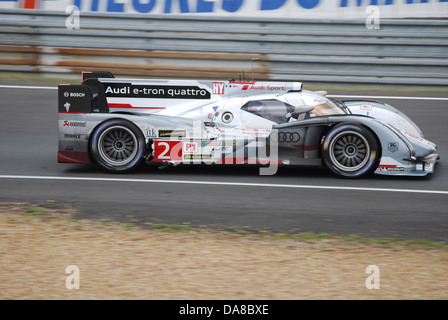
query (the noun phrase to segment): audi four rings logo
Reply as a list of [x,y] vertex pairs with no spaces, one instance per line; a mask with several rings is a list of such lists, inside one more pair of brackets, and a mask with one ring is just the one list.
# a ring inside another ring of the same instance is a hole
[[281,142],[299,142],[300,140],[300,134],[296,132],[279,132],[278,135],[278,141]]

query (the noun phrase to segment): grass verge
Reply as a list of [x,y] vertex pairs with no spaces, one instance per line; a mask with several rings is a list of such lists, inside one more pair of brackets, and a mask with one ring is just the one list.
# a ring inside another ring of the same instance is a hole
[[[222,229],[173,224],[141,224],[128,215],[123,222],[92,219],[77,219],[77,210],[51,201],[41,205],[17,203],[0,203],[0,253],[2,264],[0,299],[171,299],[216,299],[225,300],[290,299],[446,299],[448,282],[446,275],[448,271],[446,245],[423,240],[403,241],[391,238],[379,239],[368,239],[355,235],[339,236],[326,233],[282,233],[234,228]],[[370,279],[367,268],[373,265],[381,270],[381,290],[368,290],[366,280]],[[81,286],[76,290],[67,289],[67,265],[79,267]]]
[[290,239],[316,243],[322,241],[330,241],[349,244],[364,244],[381,245],[390,247],[395,245],[404,246],[409,248],[422,247],[444,249],[448,249],[448,243],[431,241],[423,239],[402,240],[395,238],[368,238],[357,235],[338,235],[326,233],[305,232],[301,233],[286,233],[274,232],[263,230],[249,230],[235,227],[223,228],[196,227],[187,225],[171,224],[157,224],[147,223],[143,225],[135,223],[111,221],[79,220],[73,217],[73,209],[68,212],[57,214],[52,210],[44,207],[32,206],[28,204],[10,204],[7,211],[8,204],[0,204],[0,214],[10,211],[15,213],[14,217],[8,216],[8,221],[11,223],[25,222],[27,217],[31,217],[40,218],[42,222],[54,221],[58,222],[66,228],[72,228],[81,232],[84,224],[94,225],[98,227],[105,226],[115,226],[130,231],[136,229],[156,232],[175,233],[184,234],[193,233],[230,235],[237,237],[245,237],[253,239],[268,239],[275,240]]

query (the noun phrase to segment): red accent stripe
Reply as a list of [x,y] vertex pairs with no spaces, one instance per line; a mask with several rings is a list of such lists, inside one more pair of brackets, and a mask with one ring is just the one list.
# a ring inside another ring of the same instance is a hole
[[378,166],[379,168],[383,167],[388,168],[393,168],[398,166],[396,165],[380,165]]
[[304,148],[305,151],[313,151],[318,149],[318,145],[305,145]]
[[91,74],[92,72],[87,71],[83,71],[82,74],[82,81],[86,80],[84,78],[85,73],[86,74]]
[[21,8],[26,9],[38,9],[39,7],[39,0],[22,0],[21,4]]
[[256,164],[260,165],[274,164],[283,165],[284,163],[280,160],[260,159],[250,159],[247,157],[235,157],[231,158],[227,157],[229,158],[222,158],[221,160],[217,161],[217,164]]
[[265,165],[269,164],[273,164],[282,165],[284,164],[283,161],[279,160],[260,159],[255,163]]
[[59,114],[88,114],[90,113],[78,112],[69,112],[59,111]]
[[318,149],[318,145],[291,145],[292,147],[300,149],[304,149],[304,151],[314,151]]
[[165,109],[165,107],[135,107],[130,104],[114,103],[109,103],[109,108],[116,109],[153,109]]
[[248,85],[252,84],[252,85],[256,83],[257,82],[245,81],[231,81],[228,83],[235,84],[248,84]]
[[243,164],[247,163],[248,158],[246,157],[235,157],[231,158],[231,157],[229,158],[223,158],[220,160],[216,162],[219,164]]
[[66,151],[59,151],[58,154],[58,163],[70,163],[85,164],[90,163],[90,161],[87,152]]

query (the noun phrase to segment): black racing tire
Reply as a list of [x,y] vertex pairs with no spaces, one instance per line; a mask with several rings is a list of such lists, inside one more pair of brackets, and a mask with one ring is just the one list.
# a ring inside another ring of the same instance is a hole
[[140,164],[143,159],[145,151],[145,139],[140,129],[132,123],[126,120],[120,119],[113,119],[104,122],[96,127],[91,136],[89,146],[89,150],[92,160],[104,170],[108,172],[117,173],[127,173],[136,169]]
[[322,159],[325,166],[333,173],[341,177],[348,178],[358,178],[367,176],[373,173],[379,164],[381,153],[380,145],[375,135],[368,129],[361,124],[343,123],[332,128],[323,139],[321,147],[322,149]]

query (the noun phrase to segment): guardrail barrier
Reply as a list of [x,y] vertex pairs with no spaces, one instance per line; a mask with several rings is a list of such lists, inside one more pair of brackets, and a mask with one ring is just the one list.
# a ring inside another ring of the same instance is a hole
[[282,80],[301,81],[309,85],[398,87],[446,89],[448,85],[448,20],[381,20],[380,29],[368,29],[364,20],[328,20],[304,19],[219,17],[180,15],[165,15],[81,13],[79,17],[79,29],[69,29],[69,14],[54,11],[5,9],[0,11],[0,72],[35,74],[50,77],[79,77],[81,70],[107,70],[119,76],[127,76],[151,78],[180,78],[223,79],[243,77],[247,80]]

